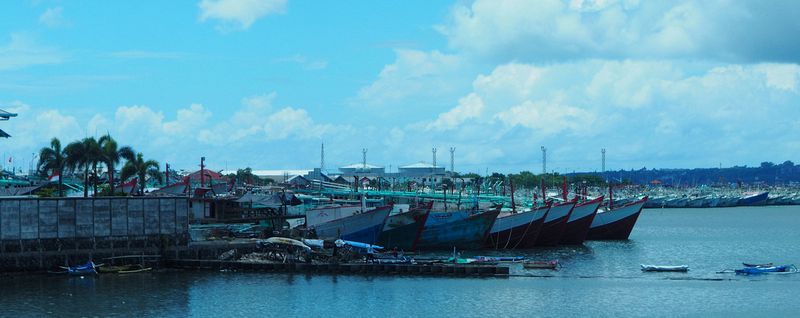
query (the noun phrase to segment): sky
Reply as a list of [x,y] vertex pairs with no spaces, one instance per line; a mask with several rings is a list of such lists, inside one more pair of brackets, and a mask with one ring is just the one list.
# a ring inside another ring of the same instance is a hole
[[548,172],[600,171],[602,147],[606,149],[606,169],[679,168],[756,165],[763,161],[800,160],[800,38],[800,1],[783,1],[491,0],[457,1],[354,1],[350,2],[283,0],[85,1],[0,1],[0,108],[19,115],[0,127],[14,137],[0,140],[4,165],[27,169],[35,153],[55,136],[67,143],[84,137],[111,134],[120,144],[129,145],[149,158],[179,169],[196,169],[202,155],[211,169],[308,169],[320,166],[320,144],[325,143],[325,170],[361,161],[362,148],[368,149],[367,161],[395,171],[398,166],[432,160],[432,148],[437,148],[437,164],[450,166],[450,147],[455,148],[456,172],[542,171],[541,146],[546,147]]

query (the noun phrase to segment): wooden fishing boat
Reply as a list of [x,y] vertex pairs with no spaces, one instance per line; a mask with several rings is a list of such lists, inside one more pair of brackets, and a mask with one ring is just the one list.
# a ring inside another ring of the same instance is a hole
[[378,244],[390,248],[395,248],[406,251],[415,251],[431,209],[433,201],[421,205],[409,211],[389,216],[379,236]]
[[452,211],[436,211],[430,213],[418,243],[418,249],[423,250],[450,249],[454,247],[460,249],[477,249],[481,248],[487,237],[499,213],[499,209],[487,211],[462,210]]
[[773,266],[773,263],[771,262],[769,263],[761,263],[763,264],[755,263],[741,263],[746,267],[769,267]]
[[798,272],[797,268],[793,265],[784,265],[782,266],[756,267],[746,267],[742,269],[735,270],[735,274],[746,275],[752,275],[772,273],[794,273]]
[[525,261],[522,266],[526,269],[547,269],[556,270],[559,265],[559,261],[557,260],[554,260],[550,261]]
[[98,267],[91,261],[83,265],[71,266],[60,266],[65,271],[59,273],[71,275],[75,276],[94,275],[98,274],[96,268]]
[[132,264],[130,265],[119,265],[113,266],[105,265],[97,267],[97,271],[104,274],[111,273],[118,273],[122,274],[127,273],[136,273],[140,272],[149,271],[153,269],[149,267],[145,267],[140,264]]
[[645,272],[689,272],[689,265],[649,265],[641,264],[641,270]]

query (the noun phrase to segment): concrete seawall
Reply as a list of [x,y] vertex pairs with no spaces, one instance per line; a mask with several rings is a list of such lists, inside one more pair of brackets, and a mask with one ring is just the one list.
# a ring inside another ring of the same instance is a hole
[[91,260],[97,261],[106,257],[130,254],[158,254],[162,251],[188,245],[189,204],[187,198],[4,198],[0,199],[0,271],[35,271],[51,269],[60,265],[81,263]]

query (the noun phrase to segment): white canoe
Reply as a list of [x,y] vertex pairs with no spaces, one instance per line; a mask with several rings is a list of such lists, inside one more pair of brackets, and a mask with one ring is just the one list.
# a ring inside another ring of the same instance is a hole
[[647,272],[686,272],[690,269],[688,265],[649,265],[641,264],[641,270]]

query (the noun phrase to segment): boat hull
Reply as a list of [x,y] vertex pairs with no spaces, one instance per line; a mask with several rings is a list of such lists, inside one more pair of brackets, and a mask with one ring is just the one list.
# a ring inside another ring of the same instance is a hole
[[533,245],[529,242],[534,242],[538,236],[544,222],[549,207],[542,207],[531,211],[500,217],[496,220],[485,243],[485,247],[499,249],[509,249],[530,247],[527,245]]
[[768,192],[764,192],[759,194],[742,198],[738,201],[738,205],[741,206],[761,206],[766,205],[768,198]]
[[378,240],[378,244],[389,249],[394,248],[407,251],[415,251],[429,214],[430,213],[431,203],[424,206],[404,213],[389,216],[381,232]]
[[535,242],[534,246],[554,246],[558,244],[561,239],[567,224],[567,222],[575,206],[575,202],[570,202],[551,207],[550,211],[549,211],[541,230]]
[[[459,249],[478,249],[482,247],[499,213],[499,210],[492,210],[464,217],[463,215],[452,215],[455,213],[471,213],[467,211],[443,212],[431,212],[425,226],[418,244],[418,250],[426,249],[430,250],[458,248]],[[443,217],[435,214],[452,214],[446,218],[453,219],[449,222]],[[438,221],[431,221],[438,219]]]
[[596,214],[586,238],[588,240],[626,240],[628,239],[645,203],[648,199],[646,198],[615,210]]
[[378,239],[388,216],[393,206],[388,206],[380,207],[363,213],[319,224],[313,227],[319,239],[340,239],[369,244],[377,244]]
[[575,207],[567,223],[559,244],[564,245],[579,245],[583,243],[587,236],[592,223],[595,217],[600,204],[602,203],[603,197],[599,197],[591,201],[580,204]]

